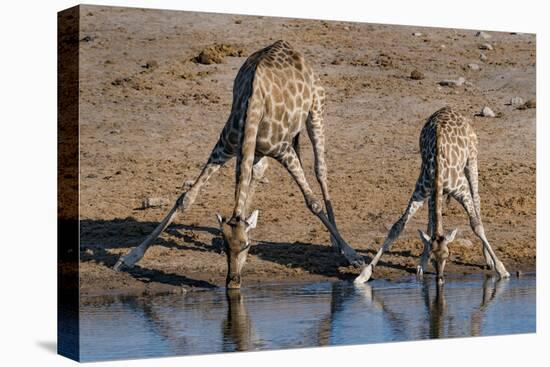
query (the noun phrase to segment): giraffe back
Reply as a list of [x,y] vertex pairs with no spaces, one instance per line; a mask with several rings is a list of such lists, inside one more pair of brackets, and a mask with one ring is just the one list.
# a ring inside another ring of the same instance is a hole
[[246,126],[246,112],[252,102],[261,109],[261,119],[259,123],[256,146],[256,151],[261,155],[275,155],[286,147],[300,131],[308,117],[313,101],[313,96],[318,87],[317,78],[312,68],[302,55],[297,51],[286,41],[277,41],[271,45],[254,53],[248,58],[240,69],[234,82],[232,111],[229,119],[222,133],[225,137],[225,141],[236,147]]
[[423,128],[420,137],[420,147],[422,158],[422,163],[429,175],[431,181],[437,183],[436,177],[440,177],[444,191],[450,191],[462,183],[464,169],[472,152],[477,150],[477,138],[475,133],[468,120],[458,112],[449,107],[444,107],[430,116]]

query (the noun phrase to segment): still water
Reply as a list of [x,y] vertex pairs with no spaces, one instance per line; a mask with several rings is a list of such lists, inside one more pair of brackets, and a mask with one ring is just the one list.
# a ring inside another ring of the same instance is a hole
[[499,281],[491,277],[470,277],[447,280],[443,287],[437,287],[432,277],[420,282],[413,279],[396,282],[376,280],[359,287],[347,282],[302,284],[263,285],[226,293],[224,289],[193,292],[183,295],[142,296],[138,297],[91,297],[81,299],[80,324],[81,361],[185,355],[235,351],[263,350],[318,346],[360,344],[438,338],[525,333],[536,332],[536,279],[533,275]]

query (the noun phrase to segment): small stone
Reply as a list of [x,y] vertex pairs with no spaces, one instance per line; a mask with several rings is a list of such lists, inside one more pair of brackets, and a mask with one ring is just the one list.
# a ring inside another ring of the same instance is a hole
[[242,24],[242,20],[238,19],[233,22],[236,24]]
[[481,116],[486,117],[494,117],[496,116],[492,109],[487,106],[484,106],[480,114]]
[[440,81],[439,84],[440,85],[442,86],[455,87],[463,85],[465,82],[465,78],[461,77],[457,78],[459,79],[453,80],[449,79]]
[[512,106],[517,107],[524,104],[524,100],[520,97],[516,96],[511,98],[509,104]]
[[410,78],[414,80],[421,80],[425,78],[424,74],[418,70],[416,69],[412,71],[410,75]]
[[470,63],[469,65],[468,63],[468,68],[471,70],[476,71],[480,70],[480,66],[478,64],[474,63]]
[[346,31],[350,31],[350,27],[349,26],[345,26],[342,28]]
[[147,61],[142,67],[146,69],[152,69],[158,67],[158,62],[154,60],[149,60],[151,61]]
[[441,49],[445,49],[446,47],[446,45],[445,44],[441,44],[440,47]]
[[487,40],[488,38],[489,40],[492,36],[491,35],[487,33],[482,31],[478,31],[476,34],[476,37],[480,37]]
[[488,57],[483,53],[481,53],[480,56],[480,60],[483,61],[487,61],[488,59]]
[[479,46],[479,49],[484,50],[493,50],[493,46],[492,45],[488,43],[484,43]]
[[414,36],[419,37],[423,35],[421,32],[415,32],[411,34]]
[[150,198],[146,198],[142,200],[142,209],[145,209],[159,207],[166,205],[167,203],[165,199],[156,197],[152,197]]

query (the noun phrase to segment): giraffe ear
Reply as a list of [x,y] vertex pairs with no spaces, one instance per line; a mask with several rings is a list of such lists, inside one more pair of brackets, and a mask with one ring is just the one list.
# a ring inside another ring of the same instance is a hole
[[420,230],[418,230],[420,238],[425,245],[426,243],[428,246],[431,242],[431,237],[427,235],[424,231]]
[[452,242],[455,238],[458,229],[456,227],[455,229],[449,232],[445,237],[445,241],[448,243]]
[[257,223],[258,216],[259,212],[260,211],[256,210],[246,219],[246,232],[256,227]]
[[225,220],[220,214],[216,213],[216,217],[218,222],[221,228],[225,221]]

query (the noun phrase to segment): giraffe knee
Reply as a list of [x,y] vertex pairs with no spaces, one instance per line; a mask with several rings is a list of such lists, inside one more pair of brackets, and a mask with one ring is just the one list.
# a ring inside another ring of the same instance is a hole
[[319,214],[322,210],[323,209],[322,205],[319,200],[318,200],[314,198],[310,197],[306,199],[306,203],[309,209],[315,214]]
[[472,222],[471,225],[473,231],[476,235],[480,237],[484,237],[485,235],[484,228],[482,224],[478,221],[474,221],[476,222]]

